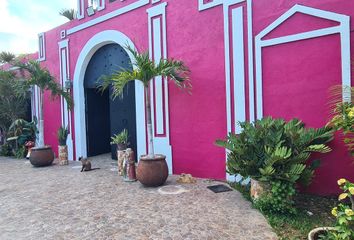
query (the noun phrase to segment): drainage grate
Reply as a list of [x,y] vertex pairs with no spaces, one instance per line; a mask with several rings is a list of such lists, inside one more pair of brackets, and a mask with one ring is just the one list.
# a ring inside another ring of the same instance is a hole
[[233,190],[225,185],[219,184],[221,185],[215,185],[206,187],[215,193],[218,193],[231,191]]

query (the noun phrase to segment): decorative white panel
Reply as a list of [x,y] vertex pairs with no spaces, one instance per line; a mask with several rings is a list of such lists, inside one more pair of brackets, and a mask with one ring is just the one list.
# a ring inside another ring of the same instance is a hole
[[46,57],[46,51],[45,47],[46,49],[45,42],[45,33],[40,33],[38,36],[38,48],[39,46],[38,55],[38,61],[45,61]]
[[[63,89],[64,88],[65,88],[66,81],[70,81],[70,71],[69,66],[70,68],[69,59],[69,44],[68,46],[69,40],[67,39],[58,43],[59,47],[59,52],[60,74],[60,83]],[[61,118],[62,126],[68,128],[68,136],[67,140],[68,152],[68,156],[69,160],[74,160],[73,151],[73,143],[72,128],[71,111],[69,111],[68,106],[66,101],[62,96],[61,98]]]
[[77,0],[77,19],[83,19],[85,15],[85,7],[84,0]]
[[[263,96],[262,61],[262,48],[297,41],[330,35],[340,33],[342,66],[342,85],[347,86],[351,86],[350,48],[350,17],[348,16],[318,9],[299,5],[295,5],[257,35],[255,39],[255,48],[256,70],[256,85],[257,107],[257,118],[260,119],[263,117]],[[316,17],[333,21],[340,23],[338,26],[319,29],[311,31],[305,32],[264,40],[261,39],[297,13],[300,13]],[[343,90],[343,99],[351,99],[350,92]]]
[[[151,85],[152,118],[153,124],[153,133],[155,152],[164,154],[169,167],[170,174],[172,174],[173,167],[172,164],[172,149],[170,144],[169,123],[168,84],[167,79],[160,77],[156,77]],[[148,9],[149,45],[150,58],[154,60],[156,63],[163,59],[167,59],[167,49],[166,26],[166,9],[167,3],[165,2]]]
[[107,0],[98,0],[97,9],[99,11],[106,9],[105,8],[105,1]]
[[217,6],[222,4],[223,2],[223,0],[198,0],[198,5],[199,11],[201,11]]

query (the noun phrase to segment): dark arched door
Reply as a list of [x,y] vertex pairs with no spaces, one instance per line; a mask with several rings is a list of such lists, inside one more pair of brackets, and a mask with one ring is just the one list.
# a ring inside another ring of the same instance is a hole
[[108,44],[99,49],[93,56],[90,61],[86,70],[84,83],[85,91],[86,128],[87,149],[87,153],[89,157],[111,152],[112,158],[116,159],[116,145],[110,145],[111,136],[120,132],[125,128],[128,130],[129,134],[130,147],[136,152],[136,123],[135,100],[135,83],[131,82],[125,87],[123,98],[118,97],[114,99],[111,98],[112,88],[102,93],[97,88],[101,76],[111,74],[115,71],[131,68],[130,59],[124,49],[117,44]]

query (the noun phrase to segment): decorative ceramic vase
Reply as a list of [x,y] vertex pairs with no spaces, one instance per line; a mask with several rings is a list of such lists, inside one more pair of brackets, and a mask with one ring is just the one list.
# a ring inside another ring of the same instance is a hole
[[125,151],[121,150],[119,150],[117,151],[118,167],[118,172],[119,176],[122,176],[123,174],[123,165],[125,157]]
[[36,147],[32,148],[30,159],[31,164],[36,167],[41,167],[48,166],[52,165],[52,164],[54,160],[54,152],[53,152],[51,147],[50,146],[46,146],[44,147]]
[[68,159],[68,149],[66,145],[64,146],[58,146],[58,151],[59,165],[67,165],[69,164]]
[[334,230],[334,228],[332,227],[320,227],[313,229],[308,235],[308,240],[318,240],[319,235],[324,234],[329,231]]
[[157,155],[156,154],[154,158],[151,158],[147,155],[143,156],[142,155],[138,164],[136,175],[137,178],[140,183],[147,187],[155,187],[160,186],[164,184],[168,177],[168,168],[167,163],[165,159],[166,157],[163,155]]

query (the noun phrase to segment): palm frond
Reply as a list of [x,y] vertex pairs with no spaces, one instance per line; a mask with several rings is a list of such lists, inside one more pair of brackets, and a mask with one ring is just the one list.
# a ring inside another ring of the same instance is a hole
[[70,21],[75,19],[76,17],[76,11],[73,9],[62,9],[59,13],[59,15],[63,16],[64,17],[65,17],[70,20]]

